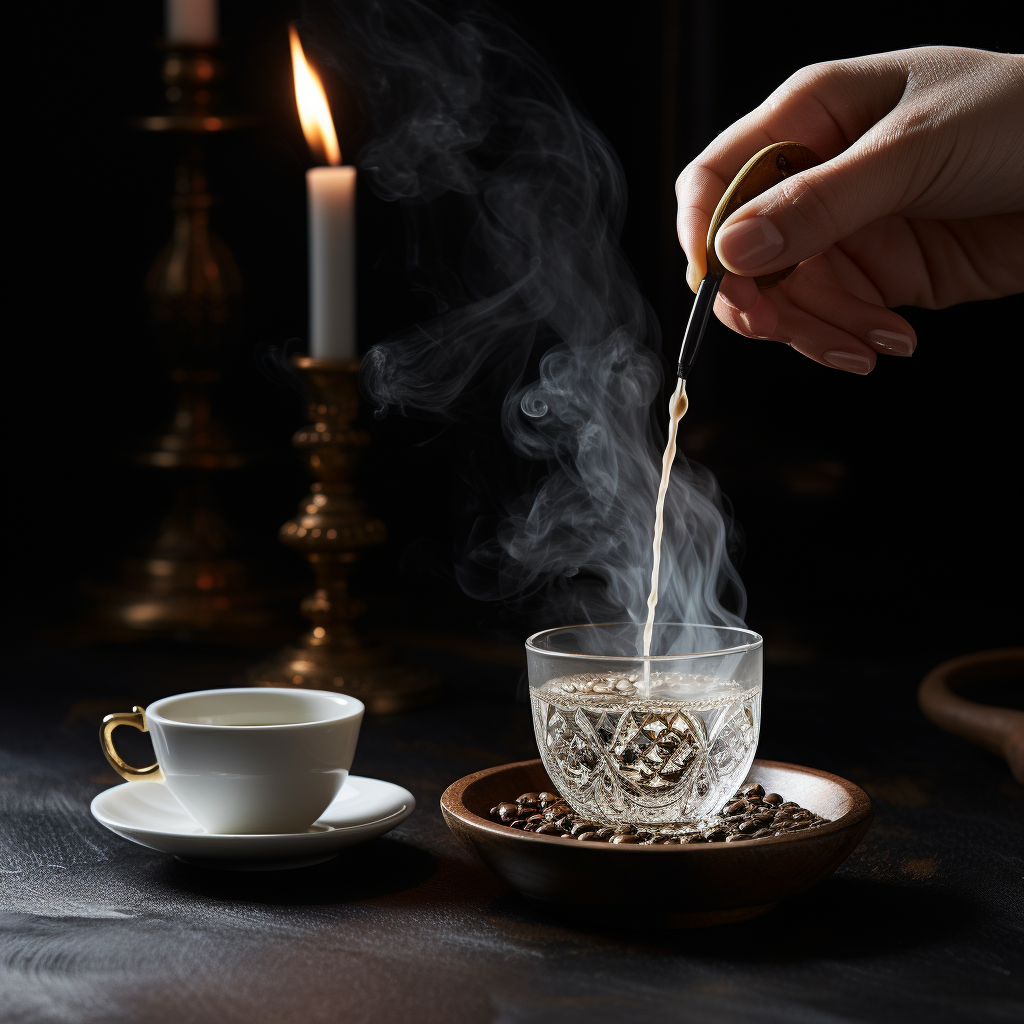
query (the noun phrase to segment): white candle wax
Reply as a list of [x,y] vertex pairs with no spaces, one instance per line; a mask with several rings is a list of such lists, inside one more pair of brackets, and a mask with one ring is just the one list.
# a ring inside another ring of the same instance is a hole
[[165,27],[166,37],[169,41],[181,44],[202,45],[218,42],[217,0],[165,0]]
[[355,204],[356,170],[348,165],[311,168],[307,173],[309,235],[311,357],[352,361],[357,359],[355,313]]

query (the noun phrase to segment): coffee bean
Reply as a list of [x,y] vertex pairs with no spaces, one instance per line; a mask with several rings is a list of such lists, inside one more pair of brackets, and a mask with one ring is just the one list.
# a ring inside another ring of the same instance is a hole
[[[706,823],[703,833],[688,833],[681,835],[675,832],[627,823],[611,826],[580,819],[559,795],[549,792],[523,793],[513,802],[502,802],[490,809],[490,817],[520,831],[588,841],[623,843],[630,845],[691,845],[695,843],[731,841],[782,836],[814,827],[827,821],[793,801],[784,801],[778,793],[764,794],[763,788],[755,784],[741,788],[715,818]],[[663,742],[656,749],[664,748],[667,757],[670,745]]]

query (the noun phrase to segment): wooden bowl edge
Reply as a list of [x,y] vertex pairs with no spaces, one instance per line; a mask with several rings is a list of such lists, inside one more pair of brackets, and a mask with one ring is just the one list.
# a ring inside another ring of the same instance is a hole
[[[865,835],[873,819],[873,806],[867,793],[860,787],[846,779],[823,770],[785,762],[755,758],[752,765],[804,772],[834,782],[848,794],[852,801],[852,808],[842,816],[816,828],[788,835],[759,839],[757,846],[763,848],[769,844],[789,844],[810,839],[822,839],[854,828],[863,821],[864,827],[857,841]],[[483,817],[468,809],[462,800],[462,793],[477,780],[510,769],[543,766],[540,757],[479,770],[458,780],[445,789],[440,800],[441,810],[447,821],[449,814],[471,829],[483,830],[500,838],[552,844],[565,844],[561,837],[522,833]],[[643,851],[657,851],[677,853],[683,851],[707,851],[712,844],[644,846]],[[636,845],[584,844],[590,849],[635,851]],[[747,848],[747,844],[728,844],[738,849]]]

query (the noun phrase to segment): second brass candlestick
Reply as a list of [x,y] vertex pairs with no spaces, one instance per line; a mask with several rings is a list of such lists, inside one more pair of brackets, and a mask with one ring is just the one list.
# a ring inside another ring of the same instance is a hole
[[[175,153],[174,231],[147,276],[153,338],[160,350],[177,397],[173,417],[160,432],[132,454],[132,461],[166,475],[173,495],[154,530],[134,551],[126,547],[114,570],[84,584],[94,601],[87,634],[119,641],[147,637],[250,643],[289,635],[293,627],[295,584],[293,568],[269,537],[267,545],[245,537],[244,523],[220,499],[239,483],[231,477],[253,461],[253,455],[240,448],[217,418],[214,395],[241,339],[238,311],[243,285],[231,249],[211,230],[210,211],[214,203],[207,182],[207,149],[212,139],[250,124],[251,118],[221,115],[215,98],[226,74],[216,46],[164,45],[163,76],[167,113],[138,120],[135,127],[173,138]],[[138,504],[116,521],[116,528],[127,534],[140,509]],[[140,482],[139,491],[144,496],[149,488]]]
[[355,493],[350,479],[370,435],[352,426],[358,412],[357,363],[299,356],[293,363],[306,379],[310,390],[309,416],[313,422],[296,433],[292,442],[316,479],[294,518],[281,527],[281,540],[307,557],[316,575],[316,590],[302,602],[301,611],[312,623],[312,629],[271,663],[259,667],[249,676],[256,685],[302,687],[343,692],[361,700],[371,714],[390,714],[429,702],[437,694],[436,680],[429,673],[394,660],[385,648],[368,643],[355,629],[355,621],[366,611],[363,603],[349,596],[348,583],[350,570],[365,548],[382,543],[386,536],[385,524],[371,516]]

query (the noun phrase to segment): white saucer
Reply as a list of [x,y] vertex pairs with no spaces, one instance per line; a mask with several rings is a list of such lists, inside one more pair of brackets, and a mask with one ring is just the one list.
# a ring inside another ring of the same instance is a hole
[[306,866],[326,861],[345,848],[387,833],[410,815],[415,807],[414,797],[404,788],[379,780],[350,775],[336,798],[308,832],[293,834],[242,835],[209,834],[187,813],[164,783],[131,782],[113,787],[95,796],[90,809],[96,820],[115,833],[140,845],[173,855],[184,862],[230,870],[273,870]]

